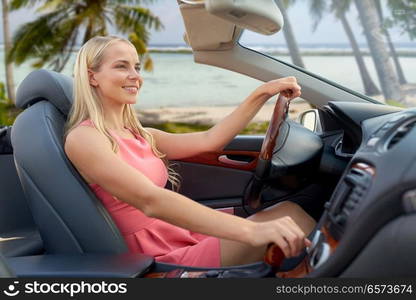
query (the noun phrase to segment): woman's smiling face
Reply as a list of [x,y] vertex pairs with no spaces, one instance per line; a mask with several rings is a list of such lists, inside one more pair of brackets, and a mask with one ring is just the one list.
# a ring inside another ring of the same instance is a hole
[[89,69],[89,75],[90,83],[96,90],[100,98],[105,101],[110,101],[114,103],[125,104],[135,104],[137,95],[140,88],[143,83],[143,80],[140,74],[140,63],[136,49],[126,42],[119,41],[108,47],[104,52],[102,61],[99,69],[95,71]]

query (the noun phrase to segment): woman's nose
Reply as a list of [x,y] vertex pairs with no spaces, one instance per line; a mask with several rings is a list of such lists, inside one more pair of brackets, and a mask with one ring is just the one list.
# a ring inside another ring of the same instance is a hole
[[137,70],[133,69],[132,69],[129,74],[130,79],[133,79],[138,80],[141,76],[139,72]]

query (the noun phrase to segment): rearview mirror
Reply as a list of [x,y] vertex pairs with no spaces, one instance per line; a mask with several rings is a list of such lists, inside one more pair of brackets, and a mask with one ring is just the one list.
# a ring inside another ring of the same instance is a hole
[[237,25],[237,26],[251,30],[261,34],[270,35],[280,31],[284,24],[283,17],[277,5],[274,0],[258,0],[254,1],[240,0],[205,0],[205,7],[208,12],[219,17]]

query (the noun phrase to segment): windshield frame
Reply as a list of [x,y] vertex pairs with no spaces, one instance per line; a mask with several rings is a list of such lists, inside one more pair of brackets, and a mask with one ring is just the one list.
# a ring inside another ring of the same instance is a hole
[[[335,87],[360,98],[371,103],[375,104],[379,104],[386,105],[386,104],[361,93],[346,87],[340,84],[323,77],[303,68],[297,66],[281,60],[267,54],[248,47],[242,44],[241,44],[240,39],[236,43],[243,48],[266,57],[274,60],[285,65],[314,78],[324,82]],[[240,38],[241,38],[242,34],[241,33]]]

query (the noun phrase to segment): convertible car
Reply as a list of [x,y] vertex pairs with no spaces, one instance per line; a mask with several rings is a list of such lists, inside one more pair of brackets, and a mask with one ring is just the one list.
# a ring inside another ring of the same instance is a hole
[[192,49],[195,62],[227,69],[263,81],[295,75],[302,86],[302,95],[315,109],[302,113],[297,121],[287,119],[288,101],[279,96],[266,136],[238,136],[220,152],[203,154],[176,162],[182,181],[181,193],[202,204],[217,209],[226,208],[234,214],[245,217],[265,207],[287,200],[298,203],[317,220],[317,226],[311,236],[312,244],[299,258],[285,260],[273,266],[266,262],[226,268],[212,269],[157,263],[147,255],[129,253],[125,243],[113,221],[64,153],[62,140],[63,128],[72,100],[72,78],[45,69],[31,72],[17,89],[17,105],[24,110],[11,127],[2,129],[0,216],[0,276],[5,277],[266,277],[281,275],[285,277],[404,277],[416,275],[416,234],[416,109],[403,109],[383,104],[304,70],[243,46],[238,42],[244,29],[266,34],[276,33],[283,27],[282,16],[274,1],[255,1],[257,9],[248,1],[192,1],[178,0],[186,31],[186,41]]

